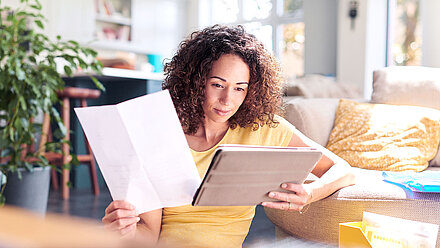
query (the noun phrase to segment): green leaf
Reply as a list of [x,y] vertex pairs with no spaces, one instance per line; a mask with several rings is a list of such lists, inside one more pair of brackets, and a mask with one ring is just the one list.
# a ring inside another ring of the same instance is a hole
[[64,71],[70,78],[72,75],[72,70],[69,66],[65,65],[64,67]]
[[15,142],[15,138],[14,129],[13,128],[9,128],[9,139],[13,142]]
[[45,156],[40,156],[42,155],[38,156],[41,161],[42,161],[44,167],[45,166],[49,166],[50,165],[49,162]]
[[95,57],[99,54],[94,50],[89,48],[85,48],[84,50],[93,57]]
[[24,118],[20,118],[21,124],[24,129],[28,129],[29,127],[29,123],[28,119]]
[[32,172],[33,172],[33,165],[32,164],[28,162],[24,162],[25,167],[27,171]]
[[26,78],[26,74],[25,74],[24,70],[20,69],[22,68],[16,67],[16,73],[17,79],[21,81],[25,79]]
[[78,166],[80,163],[76,154],[71,154],[72,158],[70,163],[75,166]]
[[76,46],[79,46],[79,43],[75,41],[71,40],[69,40],[68,43],[70,43]]
[[43,23],[39,20],[35,20],[36,25],[40,28],[43,29],[44,29],[44,27]]
[[20,170],[16,170],[17,175],[19,180],[22,180],[22,174]]
[[5,149],[1,151],[1,153],[0,157],[5,157],[10,155],[11,151],[10,149]]
[[57,40],[61,40],[61,36],[59,35],[57,35],[56,38]]
[[37,63],[35,56],[29,56],[28,59],[33,63]]
[[102,83],[96,78],[94,76],[90,76],[91,79],[94,83],[97,88],[103,91],[105,91],[106,90]]
[[30,7],[37,10],[41,10],[42,8],[42,6],[40,5],[30,5]]
[[0,194],[0,207],[4,206],[6,199],[4,195],[2,194]]
[[23,96],[21,95],[19,95],[18,98],[19,99],[21,108],[25,111],[27,111],[27,105]]

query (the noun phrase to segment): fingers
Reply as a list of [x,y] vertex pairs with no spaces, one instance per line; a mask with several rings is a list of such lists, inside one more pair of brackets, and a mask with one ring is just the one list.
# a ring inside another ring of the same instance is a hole
[[292,191],[296,193],[297,194],[305,194],[306,192],[306,191],[303,184],[284,183],[283,183],[280,187],[286,190]]
[[133,205],[128,202],[121,200],[116,200],[112,202],[111,202],[107,208],[106,207],[105,214],[107,214],[115,210],[116,209],[122,209],[133,210],[136,208]]
[[136,224],[140,221],[140,217],[138,217],[138,213],[133,205],[125,201],[118,201],[120,200],[111,202],[105,211],[105,216],[101,219],[106,229],[120,233],[123,236],[129,233],[133,233],[133,230],[136,229]]
[[102,218],[102,222],[105,224],[109,224],[115,221],[120,219],[137,217],[137,213],[136,210],[117,209],[107,214]]
[[284,202],[289,202],[294,203],[300,205],[304,205],[308,202],[307,201],[306,197],[293,193],[279,192],[270,192],[268,195],[270,198],[278,200]]
[[269,192],[268,196],[273,199],[278,200],[274,202],[263,202],[262,205],[266,207],[278,209],[282,210],[286,210],[301,211],[307,204],[311,196],[308,190],[302,184],[284,183],[280,187],[286,190],[292,191],[292,193],[288,192]]
[[300,211],[303,209],[304,205],[300,205],[289,202],[264,202],[261,204],[265,207],[266,207],[283,210],[288,211]]
[[120,233],[127,230],[126,228],[132,225],[135,225],[141,219],[138,217],[133,217],[129,218],[126,218],[118,219],[112,222],[105,226],[110,230],[115,230],[120,232]]

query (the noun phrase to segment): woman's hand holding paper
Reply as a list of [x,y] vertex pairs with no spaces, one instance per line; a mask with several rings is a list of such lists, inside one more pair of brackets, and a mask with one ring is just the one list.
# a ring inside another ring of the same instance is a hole
[[101,219],[105,227],[109,230],[117,232],[123,237],[134,238],[136,233],[136,229],[137,223],[141,220],[134,206],[128,202],[120,200],[116,200],[111,203],[105,210],[105,216]]

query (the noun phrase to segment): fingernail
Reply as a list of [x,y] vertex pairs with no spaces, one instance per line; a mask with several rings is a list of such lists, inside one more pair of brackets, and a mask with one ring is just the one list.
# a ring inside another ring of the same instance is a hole
[[283,188],[287,188],[287,185],[283,183],[281,186]]
[[139,222],[140,221],[140,217],[137,217],[137,221],[135,222]]
[[274,197],[275,195],[275,193],[271,192],[269,193],[269,197]]
[[263,206],[266,206],[267,204],[268,203],[264,202],[260,204]]

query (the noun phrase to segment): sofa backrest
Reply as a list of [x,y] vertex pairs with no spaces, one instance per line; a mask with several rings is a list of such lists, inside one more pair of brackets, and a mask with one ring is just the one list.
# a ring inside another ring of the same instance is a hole
[[305,135],[319,144],[323,146],[326,146],[334,123],[335,115],[339,100],[338,98],[296,98],[286,102],[286,119]]
[[[373,90],[371,102],[376,103],[404,105],[410,105],[440,109],[440,68],[435,68],[415,66],[395,66],[393,67],[387,67],[374,71],[373,76]],[[440,150],[438,150],[437,155],[430,162],[430,166],[440,166]]]
[[[440,110],[440,68],[418,67],[413,66],[409,67],[399,66],[401,67],[388,67],[374,71],[373,78],[373,90],[371,102],[376,103],[404,105],[410,105],[435,108]],[[286,119],[305,135],[321,145],[326,146],[333,126],[336,110],[338,105],[339,99],[335,98],[310,98],[306,99],[300,98],[289,100],[286,104]],[[430,166],[440,166],[440,147],[434,159],[430,161]]]
[[435,68],[415,66],[395,66],[393,67],[388,67],[374,71],[373,74],[373,90],[371,102],[378,103],[404,105],[410,105],[435,108],[440,110],[440,68]]

